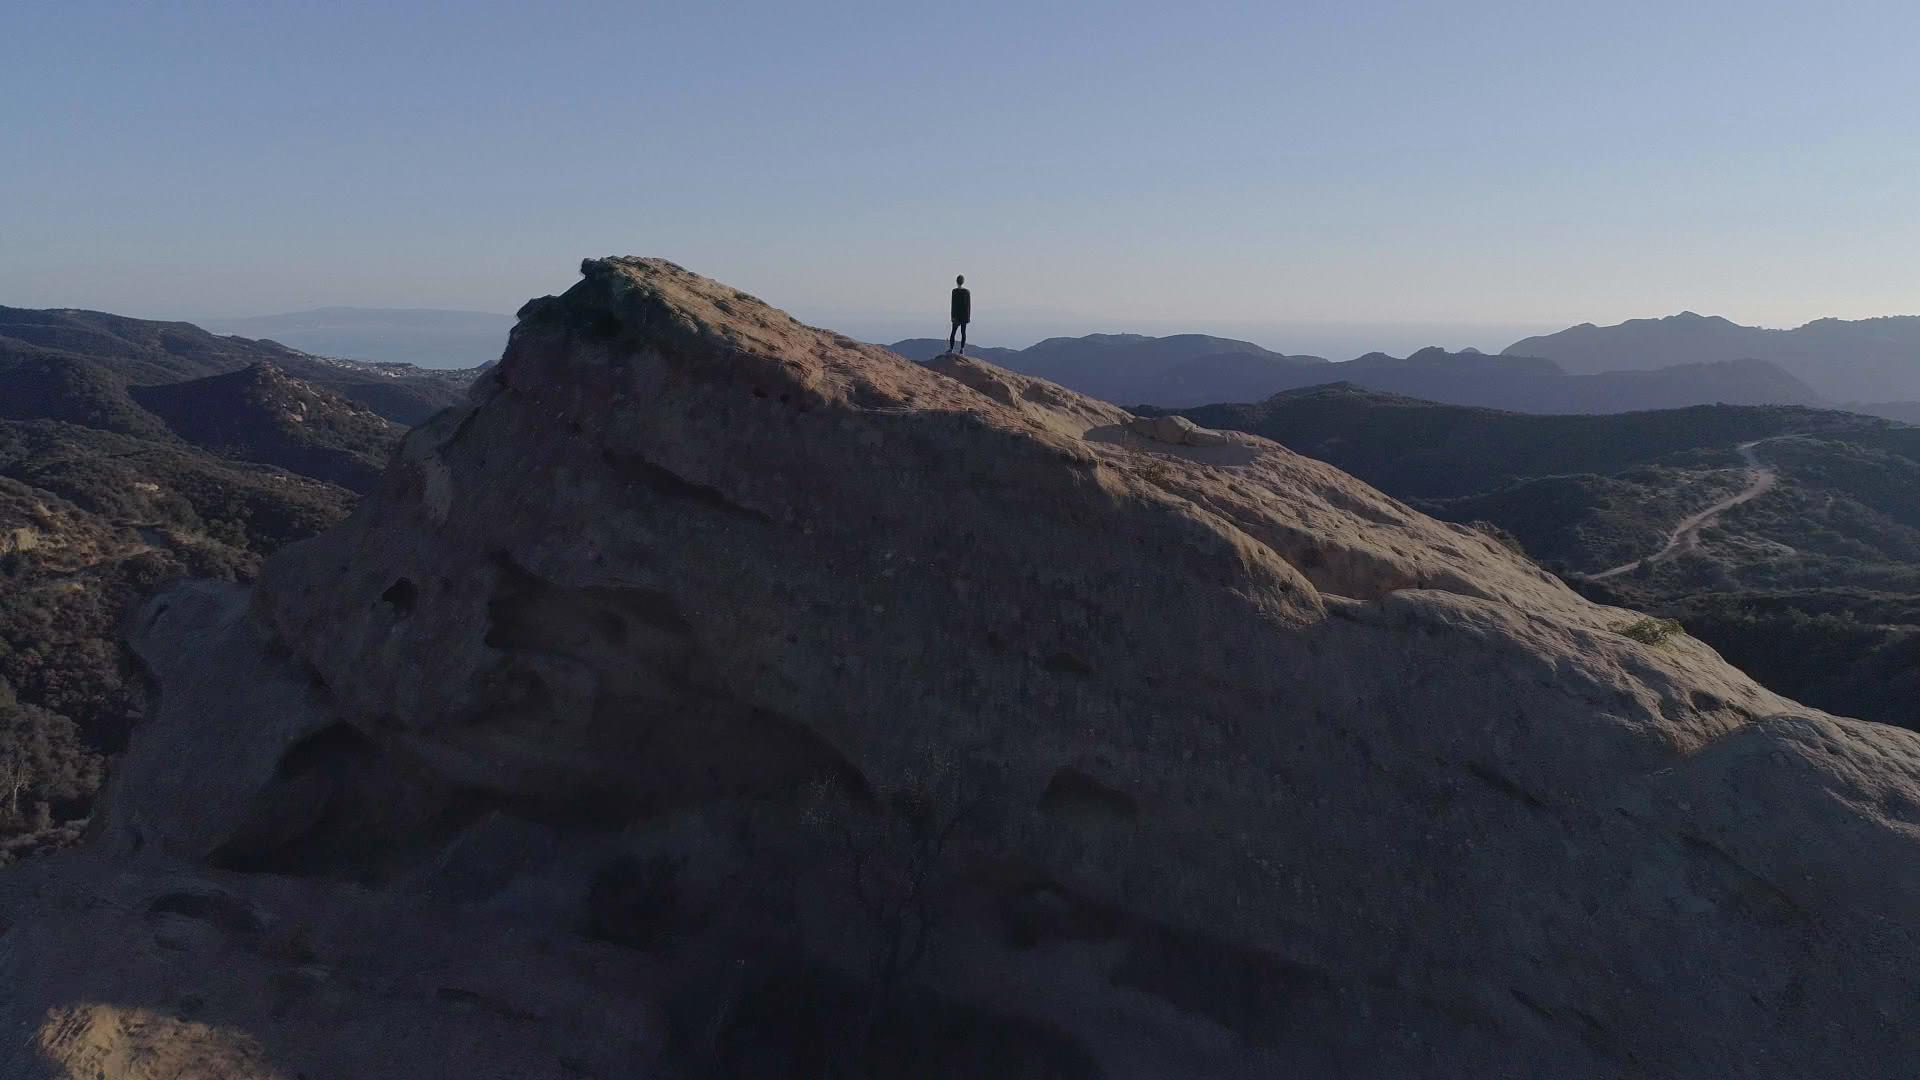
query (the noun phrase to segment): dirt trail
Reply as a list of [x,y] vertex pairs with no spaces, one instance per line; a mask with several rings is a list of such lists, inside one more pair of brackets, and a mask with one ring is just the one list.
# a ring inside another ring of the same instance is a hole
[[1736,448],[1748,465],[1750,483],[1742,491],[1719,501],[1681,521],[1670,534],[1667,543],[1652,555],[1588,576],[1588,580],[1603,580],[1629,573],[1644,565],[1665,561],[1683,550],[1690,550],[1698,545],[1700,533],[1727,511],[1761,496],[1774,487],[1778,478],[1775,470],[1761,461],[1754,447],[1769,439],[1742,443]]

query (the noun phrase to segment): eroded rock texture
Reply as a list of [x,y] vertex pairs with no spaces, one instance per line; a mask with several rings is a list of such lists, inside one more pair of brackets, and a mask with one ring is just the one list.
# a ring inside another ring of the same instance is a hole
[[[276,555],[251,597],[189,583],[150,601],[129,632],[160,686],[160,709],[118,768],[90,850],[0,880],[0,983],[24,971],[2,1018],[40,1032],[32,1060],[72,1076],[141,1041],[215,1040],[225,1074],[474,1076],[435,1048],[462,1039],[514,1063],[509,1075],[779,1075],[802,1068],[1060,1076],[1891,1076],[1913,1071],[1920,743],[1912,733],[1819,715],[1766,692],[1691,639],[1649,648],[1618,633],[1634,616],[1588,603],[1482,534],[1429,520],[1326,465],[1239,432],[1174,443],[1141,437],[1127,412],[968,358],[923,365],[796,322],[751,297],[657,259],[590,260],[573,290],[526,305],[503,360],[471,399],[412,432],[377,490],[345,526]],[[907,877],[919,820],[952,820],[934,872],[941,909],[923,959],[881,975],[847,857],[865,842]],[[351,1060],[313,1031],[377,998],[439,1036],[363,1025]],[[163,994],[167,964],[208,983],[191,1017]],[[522,958],[526,980],[503,986],[471,954]],[[290,922],[318,926],[294,957],[271,936]],[[78,939],[103,943],[81,970],[59,958]],[[272,999],[233,992],[234,980],[297,988]],[[808,1032],[870,1035],[858,1050]]]

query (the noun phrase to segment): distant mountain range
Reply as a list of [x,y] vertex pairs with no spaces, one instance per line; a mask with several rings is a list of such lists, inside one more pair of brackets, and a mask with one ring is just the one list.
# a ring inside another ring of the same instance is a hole
[[[1548,413],[1598,413],[1710,403],[1818,405],[1845,402],[1862,412],[1910,417],[1915,406],[1877,404],[1920,401],[1920,316],[1857,320],[1822,319],[1792,330],[1765,329],[1686,312],[1665,318],[1633,320],[1612,326],[1586,324],[1516,342],[1497,355],[1424,349],[1402,359],[1375,352],[1337,365],[1320,356],[1281,353],[1240,339],[1200,334],[1171,335],[1105,334],[1051,338],[1024,349],[969,346],[968,354],[1117,403],[1183,407],[1211,402],[1259,400],[1284,390],[1337,381],[1449,403]],[[206,322],[214,331],[276,342],[309,355],[469,369],[497,358],[513,320],[509,315],[470,311],[329,307],[307,311]],[[945,339],[917,338],[893,343],[894,350],[922,362],[945,351]]]
[[[1486,407],[1527,413],[1602,414],[1718,403],[1744,405],[1816,405],[1823,401],[1814,389],[1775,366],[1758,360],[1679,364],[1654,370],[1570,375],[1549,359],[1511,355],[1489,355],[1471,351],[1453,353],[1431,347],[1403,359],[1375,353],[1313,373],[1324,383],[1327,376],[1375,391],[1455,405]],[[1314,384],[1296,379],[1285,390]]]
[[1664,318],[1632,320],[1608,327],[1583,324],[1552,334],[1524,339],[1505,349],[1506,354],[1549,358],[1573,374],[1651,369],[1680,364],[1753,359],[1774,363],[1834,401],[1873,402],[1920,400],[1920,315],[1857,320],[1821,319],[1787,331],[1738,325],[1724,318],[1687,312]]
[[[1815,405],[1824,400],[1814,389],[1772,364],[1750,360],[1676,364],[1659,370],[1570,375],[1550,359],[1430,348],[1403,358],[1375,352],[1340,364],[1319,357],[1278,354],[1249,342],[1199,335],[1152,337],[1101,334],[1077,338],[1053,338],[1023,350],[968,347],[967,354],[1121,404],[1187,407],[1213,402],[1260,400],[1280,391],[1337,382],[1444,403],[1538,413],[1605,413],[1709,403]],[[946,351],[944,339],[909,339],[889,348],[922,362]]]
[[[1195,334],[1154,337],[1130,334],[1094,334],[1076,338],[1055,337],[1021,350],[967,347],[967,354],[1116,403],[1140,402],[1181,405],[1264,396],[1287,385],[1300,385],[1300,372],[1327,368],[1326,358],[1280,354],[1246,341]],[[910,339],[888,346],[894,351],[921,362],[946,352],[945,339]]]
[[[1220,401],[1258,400],[1284,390],[1336,381],[1451,403],[1535,412],[1592,413],[1722,402],[1733,404],[1834,404],[1882,415],[1911,416],[1920,397],[1920,315],[1857,320],[1821,319],[1789,331],[1745,326],[1720,317],[1687,313],[1602,327],[1589,323],[1515,342],[1497,355],[1521,361],[1509,368],[1471,349],[1456,353],[1429,348],[1400,359],[1373,352],[1327,371],[1328,357],[1277,352],[1252,342],[1203,334],[1164,335],[1106,334],[1051,338],[1024,349],[968,346],[967,353],[1110,401],[1180,407]],[[317,356],[442,368],[472,368],[497,359],[513,320],[510,315],[460,310],[327,307],[281,314],[202,321],[214,332],[263,339]],[[945,351],[945,339],[913,338],[888,347],[922,362]]]
[[515,318],[511,315],[457,310],[327,307],[312,310],[244,318],[204,320],[204,325],[217,332],[275,341],[320,356],[379,362],[401,362],[429,368],[472,368],[498,359]]

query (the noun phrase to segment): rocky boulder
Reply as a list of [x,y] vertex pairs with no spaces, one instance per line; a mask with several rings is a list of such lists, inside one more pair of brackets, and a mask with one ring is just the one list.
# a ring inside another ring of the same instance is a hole
[[[188,586],[152,600],[130,633],[161,687],[159,713],[128,750],[87,858],[324,913],[349,977],[274,1014],[233,1004],[215,1019],[271,1059],[293,1026],[405,978],[405,947],[384,958],[343,939],[400,940],[392,902],[433,906],[481,952],[504,933],[568,941],[581,979],[542,982],[550,1008],[494,990],[404,999],[427,1015],[478,1007],[488,1039],[530,1014],[594,1038],[633,1018],[584,1006],[580,988],[631,966],[635,997],[668,1033],[646,1053],[718,1068],[715,1046],[779,1046],[758,1076],[801,1068],[806,1054],[757,1026],[769,996],[837,1031],[877,1032],[945,1075],[1894,1076],[1910,1067],[1920,868],[1920,736],[1815,713],[1766,692],[1690,638],[1648,647],[1620,633],[1636,616],[1591,604],[1481,533],[1429,520],[1334,469],[1252,435],[1143,440],[1125,411],[966,357],[924,365],[798,322],[744,294],[657,259],[599,259],[569,292],[526,305],[503,359],[462,406],[415,430],[350,522],[274,557],[250,598]],[[54,859],[0,894],[0,974],[53,963],[90,919],[127,936],[157,887],[112,878],[115,902],[88,908],[71,898],[106,885]],[[146,954],[117,953],[83,978],[39,977],[13,1008],[24,1024],[84,999],[158,1009]],[[915,1043],[886,1018],[917,993],[945,1026]],[[395,1046],[395,1075],[449,1075],[424,1047]],[[829,974],[794,984],[763,939],[777,926],[784,955]],[[871,919],[879,881],[905,887],[893,922]],[[836,1010],[859,985],[889,987],[893,1002]],[[938,881],[944,914],[916,907]]]

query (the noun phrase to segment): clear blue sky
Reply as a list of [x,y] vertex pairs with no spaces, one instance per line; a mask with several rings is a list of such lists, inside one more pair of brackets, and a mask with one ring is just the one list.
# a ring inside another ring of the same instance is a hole
[[1912,3],[1628,2],[1284,3],[831,3],[105,4],[20,0],[0,6],[0,304],[93,307],[147,316],[243,315],[334,304],[512,310],[527,297],[565,289],[584,254],[665,255],[815,320],[874,337],[920,325],[937,334],[951,274],[968,273],[984,342],[1057,330],[1266,329],[1268,343],[1295,323],[1558,325],[1696,310],[1769,325],[1920,310],[1920,6]]

